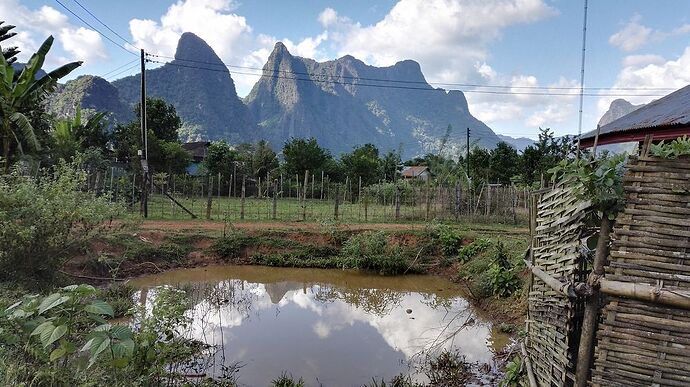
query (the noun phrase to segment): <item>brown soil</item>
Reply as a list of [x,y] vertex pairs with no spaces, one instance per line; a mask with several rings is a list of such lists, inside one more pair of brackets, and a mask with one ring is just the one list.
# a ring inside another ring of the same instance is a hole
[[[139,229],[146,230],[175,231],[222,231],[225,226],[222,222],[209,221],[179,220],[172,221],[158,220],[146,220],[139,225]],[[277,222],[238,222],[232,223],[232,227],[238,229],[251,231],[280,230],[299,230],[323,232],[325,227],[319,223],[293,222],[275,221]],[[379,223],[368,223],[366,224],[355,224],[339,225],[337,229],[357,231],[374,230],[397,231],[412,230],[422,230],[426,226],[422,224],[401,224]]]

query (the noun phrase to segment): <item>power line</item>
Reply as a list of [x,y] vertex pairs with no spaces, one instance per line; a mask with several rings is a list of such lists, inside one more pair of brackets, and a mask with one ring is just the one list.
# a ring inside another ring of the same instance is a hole
[[138,67],[140,65],[137,63],[134,64],[122,70],[117,73],[112,75],[107,78],[108,81],[112,80],[116,78],[120,75],[127,72],[132,70]]
[[76,4],[91,16],[97,21],[111,32],[121,39],[126,43],[132,45],[130,46],[134,46],[133,44],[111,28],[85,7],[77,0],[73,0]]
[[[342,81],[330,80],[323,80],[307,78],[292,77],[273,74],[261,74],[236,71],[231,71],[226,68],[223,69],[202,67],[170,62],[164,62],[151,59],[147,59],[148,62],[186,68],[218,72],[227,74],[246,75],[272,78],[285,79],[342,85],[347,86],[354,86],[408,90],[432,91],[443,92],[447,90],[437,88],[389,85],[362,83],[347,83]],[[462,90],[463,93],[487,94],[506,95],[524,95],[547,96],[572,96],[576,98],[577,94],[571,93],[535,92],[515,92],[487,90]],[[663,94],[608,94],[586,93],[583,96],[602,97],[631,97],[635,96],[658,97],[663,96]]]
[[[449,86],[507,89],[568,90],[579,91],[581,87],[549,86],[528,86],[486,85],[479,84],[465,83],[422,81],[403,80],[376,78],[361,77],[342,75],[319,74],[307,72],[300,72],[288,70],[265,70],[262,68],[247,66],[233,65],[221,61],[220,63],[214,62],[202,61],[193,59],[179,58],[163,55],[146,53],[147,56],[168,59],[173,59],[179,61],[209,65],[223,67],[262,71],[267,71],[316,77],[336,77],[344,79],[350,79],[370,81],[409,84],[413,84]],[[672,91],[676,89],[672,88],[651,87],[588,87],[584,90],[645,90]]]
[[108,72],[101,75],[99,76],[103,78],[104,78],[114,72],[137,61],[136,59],[135,59],[120,66]]
[[93,30],[97,32],[102,36],[112,43],[119,47],[130,54],[135,56],[137,55],[112,39],[96,28],[94,27],[73,11],[62,3],[60,0],[54,0],[71,14],[81,21],[83,23]]

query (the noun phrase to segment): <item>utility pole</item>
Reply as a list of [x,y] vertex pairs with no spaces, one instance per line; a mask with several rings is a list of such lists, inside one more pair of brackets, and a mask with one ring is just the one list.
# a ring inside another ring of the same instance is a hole
[[466,134],[466,147],[467,145],[466,154],[466,172],[468,181],[469,183],[470,177],[470,129],[468,126]]
[[583,27],[582,44],[581,67],[580,81],[579,100],[579,117],[578,130],[577,153],[577,157],[580,158],[580,139],[582,132],[583,101],[584,91],[585,65],[586,43],[587,19],[588,5],[588,1],[584,0],[584,14]]
[[140,109],[141,131],[141,143],[142,149],[139,150],[139,154],[141,163],[143,176],[142,183],[141,212],[146,219],[148,215],[148,176],[149,178],[147,131],[146,100],[145,62],[146,62],[144,49],[141,49],[140,63],[141,65],[141,98]]

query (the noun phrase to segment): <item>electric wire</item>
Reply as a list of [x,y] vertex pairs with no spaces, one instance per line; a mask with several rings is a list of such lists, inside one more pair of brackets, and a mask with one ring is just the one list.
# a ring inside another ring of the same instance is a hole
[[100,77],[105,78],[109,76],[111,74],[126,66],[130,65],[133,63],[137,62],[137,60],[135,59],[133,60],[128,62],[112,70],[101,75],[100,76]]
[[[274,74],[262,74],[237,71],[231,71],[226,68],[212,68],[181,64],[182,63],[165,62],[147,58],[147,62],[186,68],[218,72],[228,74],[245,75],[272,78],[286,79],[338,85],[351,86],[394,89],[445,92],[447,90],[430,87],[420,87],[363,83],[348,83],[342,81],[319,79],[292,77]],[[575,93],[533,92],[518,92],[487,90],[462,90],[463,93],[485,94],[506,95],[523,95],[546,96],[569,96],[576,97],[579,95]],[[615,94],[593,93],[584,93],[583,96],[594,97],[638,97],[642,96],[647,97],[659,97],[665,94]]]
[[122,49],[128,53],[136,56],[136,54],[115,41],[105,34],[98,29],[93,26],[65,5],[59,0],[54,0],[71,14],[74,16],[87,26],[98,33],[109,41]]
[[126,43],[133,47],[134,45],[128,40],[123,37],[117,32],[111,28],[105,23],[102,21],[94,14],[84,6],[77,0],[73,0],[77,5],[102,25]]
[[[250,70],[265,71],[316,77],[337,77],[345,79],[351,79],[371,81],[396,83],[447,86],[510,89],[533,89],[556,90],[571,90],[579,92],[580,87],[551,86],[539,86],[527,85],[523,86],[493,85],[487,85],[468,83],[421,81],[403,80],[376,78],[361,77],[342,75],[317,74],[315,73],[276,69],[272,70],[266,70],[262,68],[247,66],[234,65],[223,62],[211,62],[192,59],[180,58],[157,54],[145,53],[150,57],[156,57],[166,59],[173,59],[179,61],[209,65],[221,67],[244,69]],[[642,90],[673,91],[675,88],[651,87],[586,87],[585,90],[629,90],[627,91]],[[574,93],[573,95],[579,95]]]

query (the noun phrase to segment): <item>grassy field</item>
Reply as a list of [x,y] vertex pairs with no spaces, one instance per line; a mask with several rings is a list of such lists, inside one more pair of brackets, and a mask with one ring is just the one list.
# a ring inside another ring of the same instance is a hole
[[[414,205],[404,204],[400,206],[400,216],[397,220],[395,205],[369,204],[345,202],[338,205],[338,221],[345,223],[373,222],[377,223],[400,222],[423,222],[427,220],[426,204],[421,203]],[[273,204],[271,198],[245,198],[244,215],[242,216],[241,198],[213,196],[212,201],[211,220],[233,220],[264,221],[273,220],[272,214]],[[316,221],[335,220],[335,206],[333,201],[324,201],[316,199],[306,199],[304,206],[297,198],[284,198],[277,200],[275,221]],[[165,196],[157,194],[150,197],[149,204],[149,218],[166,220],[191,219],[189,215]],[[467,209],[461,209],[461,214],[457,219],[463,222],[498,223],[513,223],[512,214],[496,215],[467,215]],[[199,197],[177,197],[175,198],[200,219],[206,219],[207,199]],[[428,220],[456,220],[454,210],[448,206],[433,205],[429,207]],[[516,219],[518,224],[525,223],[526,216],[519,210]]]

